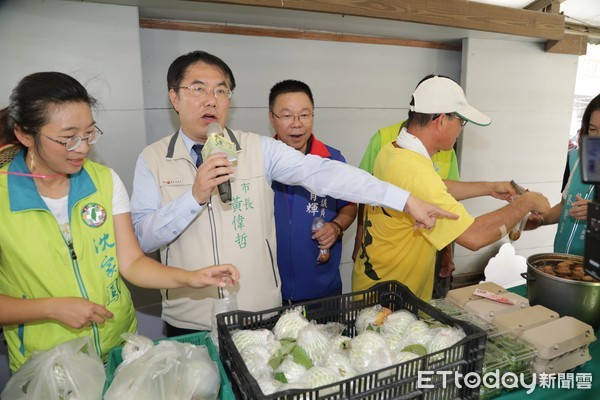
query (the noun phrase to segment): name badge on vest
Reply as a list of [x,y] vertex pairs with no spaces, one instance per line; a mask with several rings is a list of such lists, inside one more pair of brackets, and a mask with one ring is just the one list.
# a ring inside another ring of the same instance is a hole
[[88,203],[83,207],[81,215],[83,220],[88,226],[95,227],[99,227],[105,222],[106,218],[106,211],[104,207],[99,204],[95,203]]
[[162,185],[180,185],[183,183],[183,179],[181,178],[172,178],[168,179],[162,179],[161,182]]

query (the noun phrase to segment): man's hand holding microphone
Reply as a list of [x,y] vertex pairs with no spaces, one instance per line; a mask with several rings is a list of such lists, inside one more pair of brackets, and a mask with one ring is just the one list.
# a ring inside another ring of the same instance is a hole
[[211,195],[216,185],[219,189],[219,193],[222,201],[227,202],[231,201],[231,194],[230,175],[234,173],[233,164],[237,159],[235,144],[223,135],[223,131],[220,125],[215,122],[211,122],[207,128],[207,139],[202,150],[203,161],[198,170],[192,189],[192,193],[194,197],[199,204],[204,204],[210,201]]

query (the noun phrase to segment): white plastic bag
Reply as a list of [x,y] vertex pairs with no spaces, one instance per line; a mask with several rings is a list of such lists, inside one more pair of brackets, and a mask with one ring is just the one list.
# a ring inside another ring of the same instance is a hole
[[120,335],[125,341],[122,350],[122,357],[123,361],[120,366],[122,366],[142,356],[146,352],[154,346],[154,342],[149,338],[145,336],[137,334],[129,333],[124,333]]
[[104,398],[106,400],[140,399],[149,400],[214,400],[218,398],[221,382],[217,365],[211,358],[206,347],[193,345],[189,343],[182,343],[175,341],[165,340],[161,341],[138,358],[118,368],[115,372],[115,377]]
[[213,304],[212,311],[212,324],[211,328],[210,337],[217,350],[219,350],[219,346],[217,324],[216,316],[219,314],[228,312],[238,310],[237,297],[236,292],[223,289],[223,297],[215,300]]
[[0,396],[1,400],[37,400],[41,399],[72,400],[101,400],[105,378],[105,372],[102,361],[96,353],[89,337],[81,337],[62,343],[47,351],[34,353],[10,379]]

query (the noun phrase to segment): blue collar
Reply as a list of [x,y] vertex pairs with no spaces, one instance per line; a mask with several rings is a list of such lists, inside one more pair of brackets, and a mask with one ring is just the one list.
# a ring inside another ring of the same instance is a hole
[[[48,210],[48,208],[43,200],[40,196],[34,182],[33,178],[14,175],[8,175],[8,189],[10,208],[12,212],[24,211],[32,209],[43,209]],[[78,172],[70,176],[70,190],[68,200],[69,211],[79,200],[96,192],[96,187],[86,170],[83,168]],[[25,150],[21,150],[16,156],[8,167],[8,172],[27,173],[31,173],[25,161]]]

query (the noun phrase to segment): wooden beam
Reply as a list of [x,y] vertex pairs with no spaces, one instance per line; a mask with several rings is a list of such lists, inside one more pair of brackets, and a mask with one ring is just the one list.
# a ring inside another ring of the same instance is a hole
[[585,55],[587,50],[588,39],[588,35],[584,34],[576,33],[572,33],[566,32],[564,39],[557,41],[550,40],[546,42],[545,47],[546,52],[553,53],[563,54],[580,55]]
[[[212,3],[230,4],[316,12],[391,20],[433,25],[530,37],[559,41],[563,38],[565,27],[564,16],[560,15],[493,5],[464,0],[211,0]],[[190,0],[188,1],[207,2],[203,0]]]
[[589,25],[579,24],[567,22],[566,25],[566,33],[577,33],[584,34],[588,36],[588,43],[600,44],[600,27],[597,27]]
[[566,0],[536,0],[529,4],[524,9],[528,10],[559,14],[560,12],[560,4]]
[[371,36],[357,35],[289,29],[265,28],[206,23],[187,22],[145,18],[140,18],[139,23],[141,28],[199,32],[216,33],[240,35],[300,39],[346,42],[398,46],[427,48],[457,51],[462,51],[462,44],[458,44],[412,40]]

